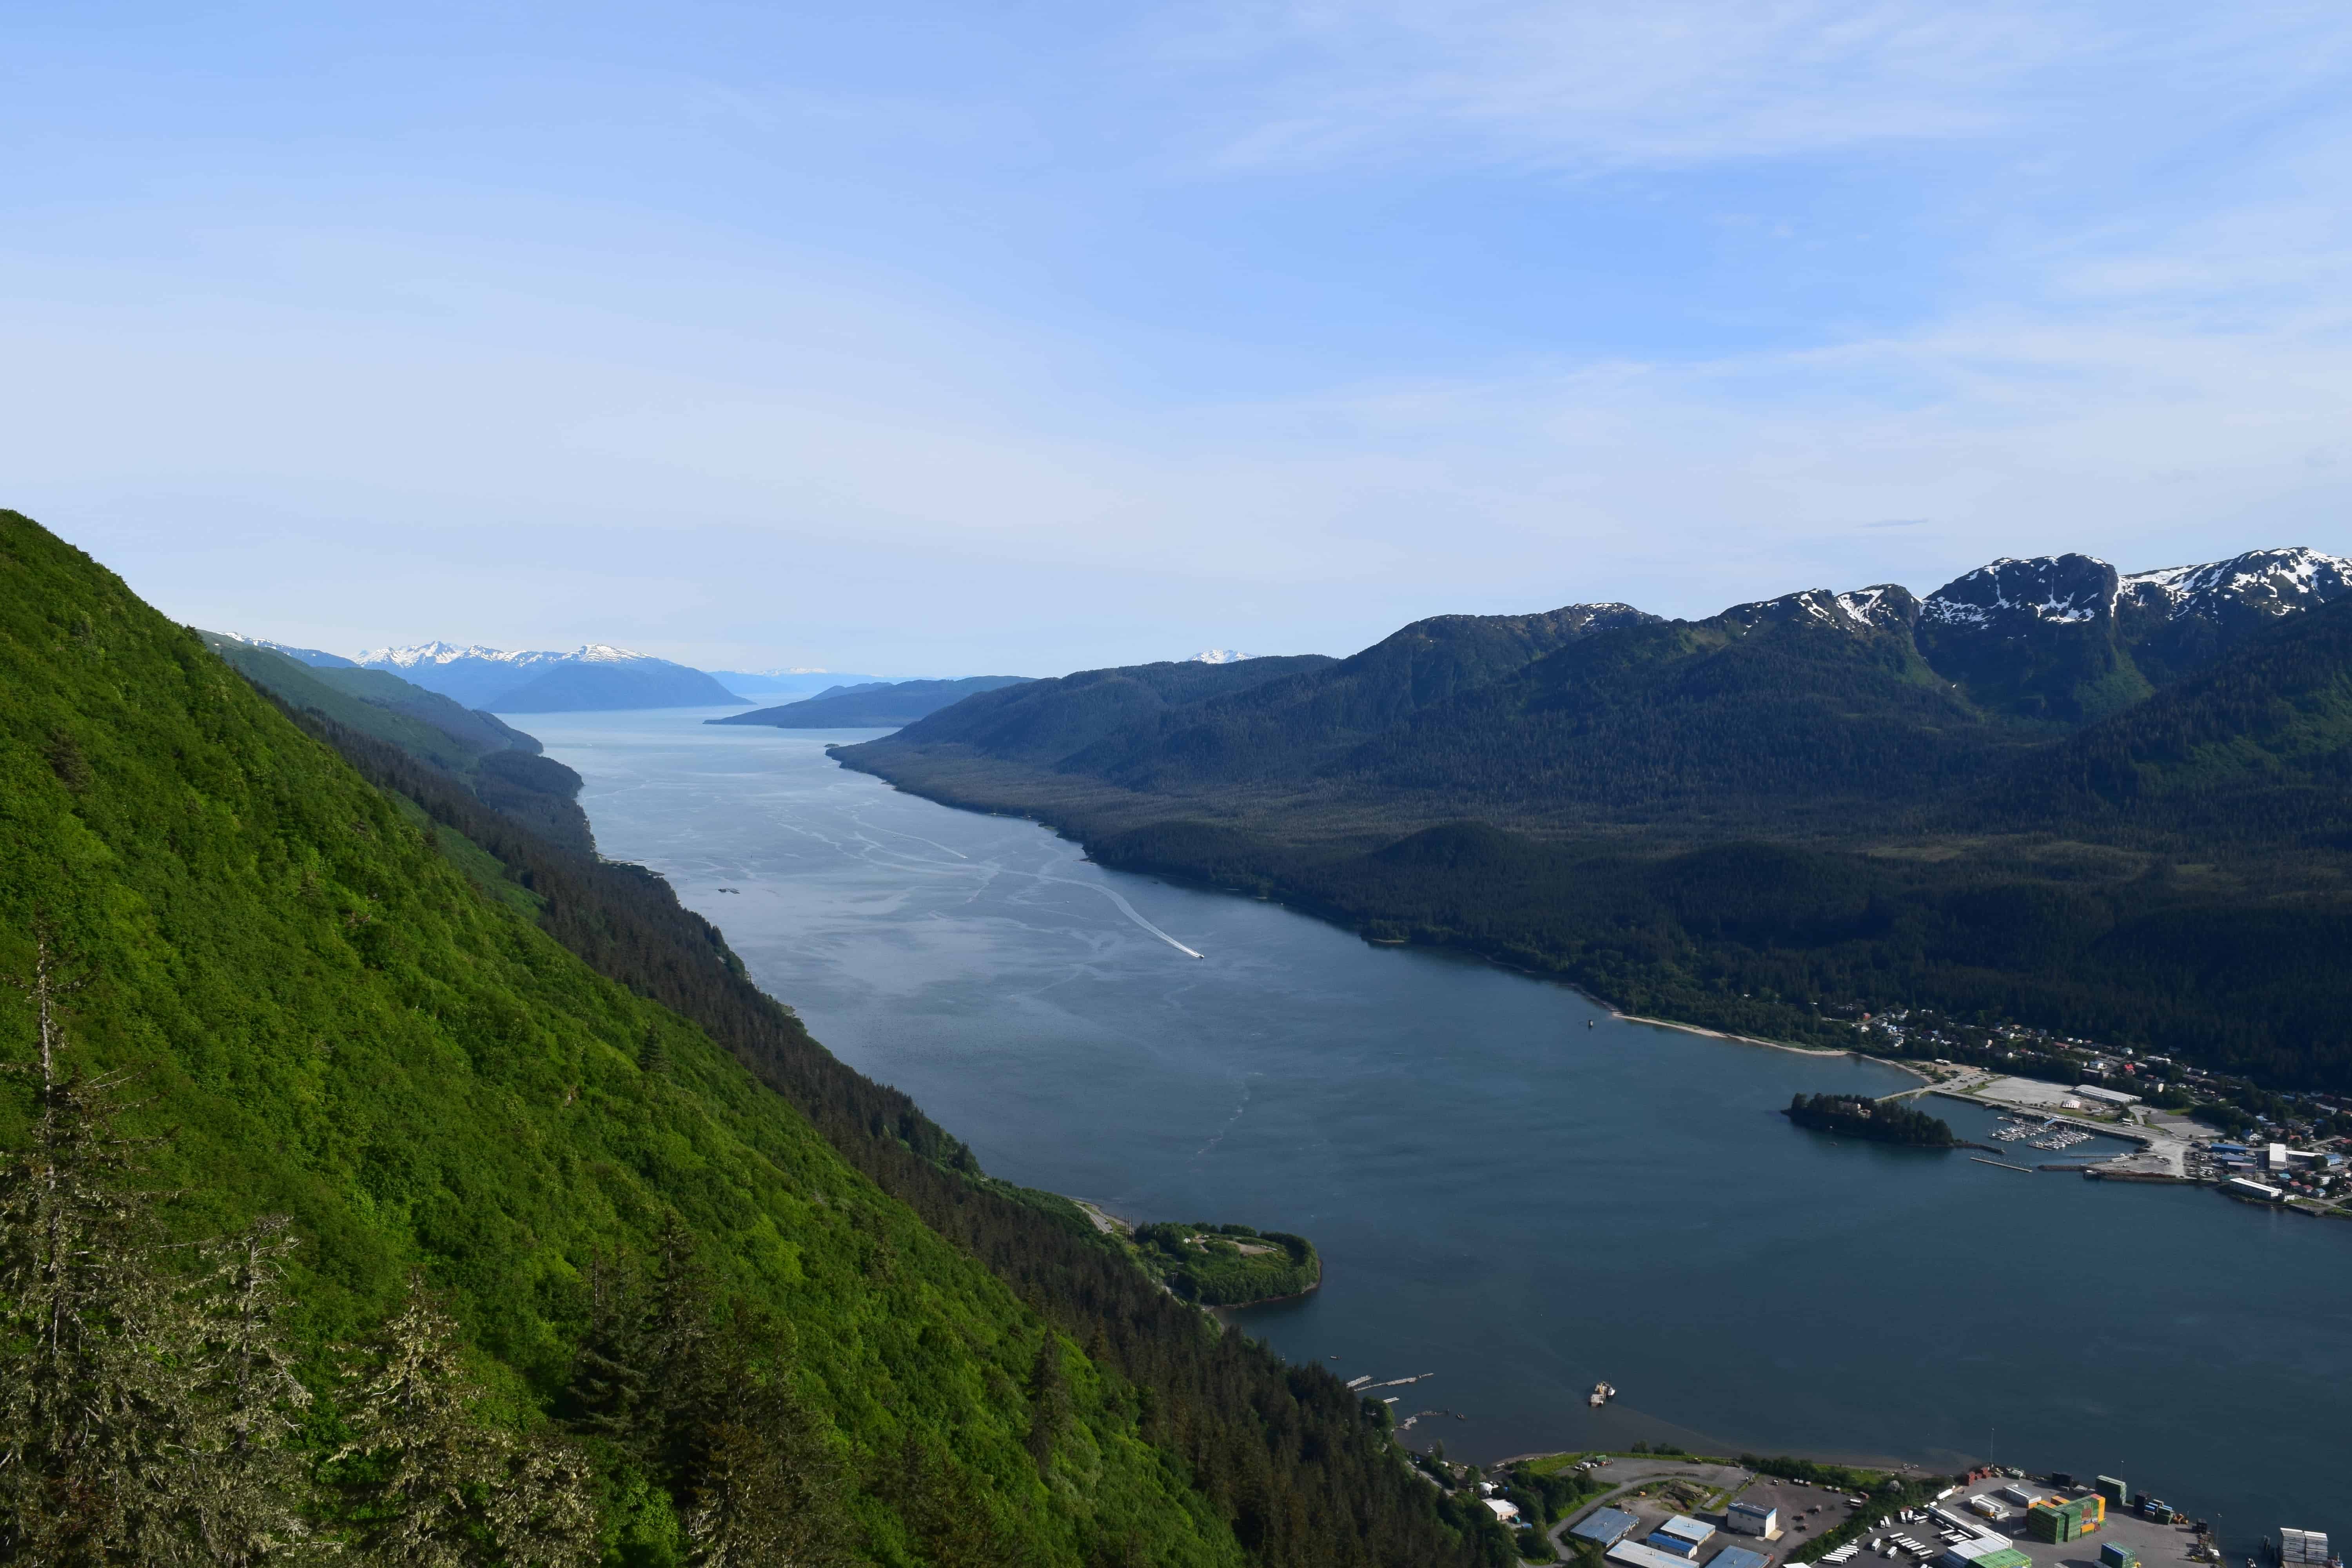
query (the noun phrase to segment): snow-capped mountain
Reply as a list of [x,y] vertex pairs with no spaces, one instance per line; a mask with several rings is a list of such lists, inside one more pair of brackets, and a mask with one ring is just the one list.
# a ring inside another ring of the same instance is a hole
[[1717,617],[1749,628],[1804,621],[1854,633],[1906,631],[1930,668],[1990,709],[2070,723],[2112,711],[2204,664],[2285,616],[2320,606],[2352,593],[2352,560],[2298,547],[2251,551],[2221,562],[2121,574],[2107,562],[2080,552],[2000,559],[1958,576],[1922,600],[1896,584],[1842,592],[1814,589],[1732,606]]
[[1202,650],[1185,661],[1218,665],[1244,661],[1256,656],[1238,650],[1214,647]]
[[476,709],[520,712],[581,710],[688,706],[741,705],[743,700],[698,669],[608,645],[591,644],[571,651],[499,649],[479,645],[455,645],[438,640],[411,647],[370,650],[359,661],[366,668],[383,669]]
[[623,663],[646,659],[650,657],[608,645],[585,645],[570,652],[545,650],[502,650],[481,645],[460,646],[438,640],[405,647],[389,647],[363,652],[358,662],[366,667],[399,670],[466,663],[490,663],[522,668],[563,662]]
[[1718,617],[1748,626],[1805,620],[1858,634],[1892,626],[1912,626],[1917,619],[1918,601],[1907,589],[1896,584],[1883,584],[1838,594],[1825,589],[1807,590],[1772,599],[1733,605]]
[[2091,556],[2070,553],[2030,558],[2002,558],[1960,576],[1932,594],[1921,604],[1922,621],[1993,630],[2016,630],[2035,623],[2069,624],[2094,620],[2113,615],[2119,577],[2113,565]]
[[2252,551],[2221,562],[2136,573],[2121,578],[2117,608],[2121,635],[2131,644],[2137,662],[2153,679],[2165,680],[2200,665],[2238,641],[2290,615],[2326,604],[2352,590],[2352,561],[2301,547]]
[[2241,612],[2271,616],[2325,604],[2352,586],[2352,560],[2299,547],[2247,552],[2223,562],[2131,574],[2122,578],[2122,591],[2137,607],[2221,620]]
[[211,634],[235,643],[275,652],[313,668],[358,668],[356,661],[320,649],[305,648],[232,633]]

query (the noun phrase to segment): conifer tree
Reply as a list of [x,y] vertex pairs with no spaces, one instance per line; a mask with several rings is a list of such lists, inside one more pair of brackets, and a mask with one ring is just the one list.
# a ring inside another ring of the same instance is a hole
[[312,1395],[295,1373],[295,1359],[278,1321],[286,1305],[283,1261],[298,1246],[286,1216],[265,1216],[239,1234],[205,1243],[200,1252],[210,1267],[190,1291],[189,1326],[202,1384],[202,1448],[193,1477],[201,1493],[198,1527],[211,1562],[239,1565],[277,1560],[293,1552],[304,1540],[296,1505],[305,1488],[304,1468],[287,1441]]
[[673,1213],[665,1222],[640,1321],[646,1393],[640,1422],[649,1449],[680,1508],[692,1562],[699,1568],[812,1568],[844,1561],[838,1469],[808,1414],[793,1394],[777,1326],[739,1303],[724,1310],[691,1233]]
[[811,1568],[844,1562],[840,1470],[812,1417],[793,1394],[773,1325],[739,1302],[710,1338],[707,1394],[687,1446],[687,1532],[698,1568],[770,1563]]
[[590,1261],[591,1318],[575,1355],[564,1402],[566,1415],[574,1431],[585,1437],[604,1439],[633,1454],[646,1447],[643,1415],[648,1392],[646,1363],[648,1342],[646,1301],[629,1269],[597,1257]]
[[1064,1370],[1062,1342],[1049,1328],[1033,1366],[1026,1391],[1031,1419],[1025,1443],[1042,1475],[1049,1468],[1055,1447],[1072,1419],[1072,1401]]
[[670,1070],[670,1058],[657,1027],[649,1026],[641,1044],[638,1058],[638,1065],[641,1070],[649,1076],[667,1076]]
[[344,1465],[365,1561],[389,1568],[462,1568],[498,1563],[561,1568],[593,1563],[597,1558],[596,1519],[583,1463],[567,1447],[524,1440],[474,1417],[480,1394],[458,1355],[457,1326],[415,1275],[402,1310],[384,1328],[370,1359],[352,1373],[352,1440],[334,1458]]
[[[0,1556],[55,1565],[261,1561],[294,1541],[294,1519],[281,1489],[258,1483],[262,1453],[278,1436],[256,1416],[267,1401],[284,1394],[265,1377],[250,1379],[245,1401],[223,1398],[216,1376],[236,1361],[246,1373],[274,1359],[266,1312],[215,1347],[200,1329],[211,1292],[203,1281],[193,1289],[160,1266],[166,1247],[154,1195],[138,1186],[140,1144],[116,1129],[125,1074],[84,1078],[68,1065],[58,1005],[80,983],[66,979],[43,931],[27,989],[37,1008],[37,1059],[15,1072],[35,1083],[30,1146],[0,1167]],[[244,1432],[247,1464],[216,1465],[233,1426]]]

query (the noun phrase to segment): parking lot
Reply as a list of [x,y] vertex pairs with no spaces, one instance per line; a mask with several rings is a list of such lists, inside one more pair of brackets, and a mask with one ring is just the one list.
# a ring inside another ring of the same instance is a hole
[[[2110,1504],[2105,1525],[2069,1544],[2056,1545],[2031,1539],[2024,1532],[2023,1510],[2011,1505],[2011,1518],[2000,1521],[1982,1521],[1963,1506],[1970,1496],[1997,1495],[2004,1485],[2021,1484],[2036,1496],[2053,1495],[2050,1488],[2033,1482],[2019,1483],[1995,1479],[1972,1484],[1941,1505],[2010,1540],[2034,1562],[2035,1568],[2098,1568],[2099,1547],[2109,1542],[2120,1542],[2137,1552],[2145,1568],[2178,1568],[2193,1561],[2189,1554],[2196,1538],[2187,1527],[2159,1525]],[[1922,1536],[1914,1529],[1914,1537],[1933,1543],[1933,1535]],[[1861,1568],[1863,1559],[1851,1567]]]
[[[2026,1536],[2022,1509],[1996,1496],[2005,1485],[2023,1485],[2033,1496],[2053,1496],[2053,1489],[2036,1482],[2021,1483],[1996,1478],[1970,1484],[1939,1504],[1983,1530],[1999,1534],[2032,1560],[2035,1568],[2097,1568],[2100,1545],[2116,1541],[2136,1551],[2144,1568],[2187,1568],[2196,1538],[2186,1526],[2161,1526],[2111,1505],[2105,1525],[2074,1542],[2056,1546]],[[1765,1552],[1779,1565],[1846,1521],[1853,1511],[1843,1490],[1759,1475],[1737,1494],[1740,1500],[1777,1510],[1781,1534],[1769,1542],[1721,1531],[1699,1553],[1700,1567],[1724,1545],[1738,1545]],[[1638,1542],[1675,1512],[1687,1513],[1721,1527],[1725,1516],[1721,1507],[1702,1504],[1721,1498],[1727,1475],[1716,1471],[1705,1479],[1662,1475],[1643,1479],[1607,1504],[1635,1515],[1642,1521],[1630,1536]],[[1861,1538],[1865,1550],[1845,1568],[1880,1568],[1883,1560],[1867,1544],[1898,1531],[1932,1547],[1941,1543],[1931,1522],[1895,1523]],[[1992,1494],[2011,1510],[2005,1521],[1986,1521],[1965,1507],[1969,1498]],[[1886,1567],[1915,1568],[1911,1557],[1897,1552]]]
[[1750,1538],[1731,1537],[1733,1541],[1770,1553],[1778,1562],[1803,1544],[1816,1540],[1845,1522],[1853,1510],[1846,1502],[1847,1492],[1769,1476],[1760,1476],[1739,1495],[1739,1500],[1777,1510],[1782,1533],[1778,1541],[1761,1543]]

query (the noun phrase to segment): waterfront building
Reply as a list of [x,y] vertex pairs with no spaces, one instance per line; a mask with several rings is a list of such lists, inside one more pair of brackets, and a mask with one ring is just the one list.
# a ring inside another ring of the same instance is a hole
[[1622,1540],[1608,1549],[1606,1555],[1609,1562],[1618,1564],[1620,1568],[1691,1568],[1690,1559],[1629,1540]]
[[1777,1510],[1771,1507],[1746,1501],[1733,1501],[1726,1510],[1725,1528],[1730,1531],[1769,1539],[1779,1531]]
[[1590,1541],[1605,1549],[1622,1540],[1640,1522],[1634,1514],[1618,1509],[1603,1507],[1595,1510],[1570,1528],[1569,1533],[1580,1539]]
[[1717,1533],[1714,1526],[1698,1520],[1677,1514],[1660,1524],[1648,1538],[1648,1544],[1660,1550],[1674,1552],[1686,1559],[1695,1559],[1699,1549]]

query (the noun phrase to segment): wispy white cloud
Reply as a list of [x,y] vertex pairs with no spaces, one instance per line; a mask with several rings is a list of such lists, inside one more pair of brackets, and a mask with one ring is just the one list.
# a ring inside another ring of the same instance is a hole
[[2352,42],[2352,18],[2338,5],[2272,0],[2226,6],[2155,0],[1213,0],[1171,13],[1150,35],[1151,51],[1181,70],[1227,73],[1243,110],[1216,124],[1216,154],[1229,165],[1306,166],[1354,158],[1485,159],[1602,170],[1835,152],[1875,143],[1948,140],[2054,129],[2095,135],[2096,117],[2143,121],[2291,93],[2340,68]]

